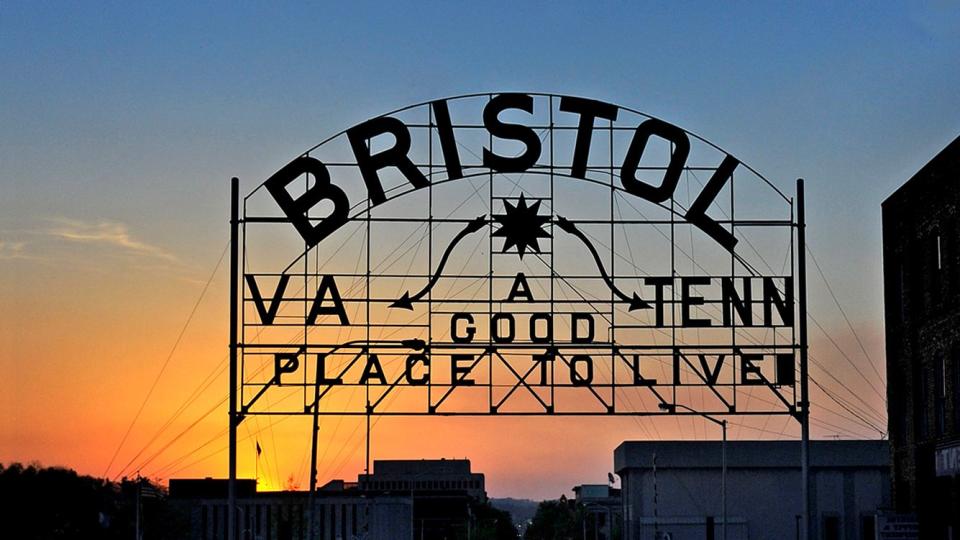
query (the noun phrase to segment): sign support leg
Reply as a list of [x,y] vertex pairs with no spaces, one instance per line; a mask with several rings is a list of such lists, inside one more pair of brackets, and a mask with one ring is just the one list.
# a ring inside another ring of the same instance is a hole
[[238,188],[239,180],[234,176],[231,180],[231,223],[230,286],[230,315],[229,396],[229,443],[227,533],[227,540],[236,540],[236,500],[237,436],[237,392],[238,322],[238,265],[239,244],[238,240],[239,212],[239,193]]
[[803,509],[802,525],[804,532],[802,538],[812,539],[810,508],[809,474],[810,470],[809,410],[808,371],[808,355],[806,278],[804,188],[803,179],[797,179],[797,213],[798,285],[799,319],[800,389],[799,418],[801,425],[801,465]]
[[316,375],[314,399],[312,414],[311,453],[310,478],[309,487],[309,513],[308,534],[307,538],[314,539],[315,519],[315,503],[314,499],[317,486],[317,463],[319,420],[319,384],[321,376],[319,372],[319,359],[318,361],[318,372]]

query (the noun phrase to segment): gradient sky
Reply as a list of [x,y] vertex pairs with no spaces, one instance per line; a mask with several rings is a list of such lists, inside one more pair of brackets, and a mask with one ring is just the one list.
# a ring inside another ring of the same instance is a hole
[[[817,275],[811,271],[811,313],[831,335],[812,329],[812,353],[883,415],[883,403],[841,356],[846,353],[878,386],[883,367],[880,202],[960,132],[960,7],[956,2],[751,4],[586,2],[356,3],[322,6],[279,3],[215,4],[57,3],[0,2],[0,343],[0,463],[37,460],[101,476],[167,357],[228,240],[228,177],[239,176],[246,192],[303,150],[362,120],[411,103],[468,92],[523,90],[587,96],[644,111],[702,135],[791,191],[795,177],[806,178],[809,242],[867,353],[863,351]],[[383,419],[374,430],[374,457],[469,457],[487,478],[493,496],[555,497],[579,482],[604,482],[616,443],[645,435],[634,421],[579,422],[485,419],[433,423]],[[136,465],[154,456],[140,472],[162,476],[225,475],[225,406],[165,447],[174,437],[222,399],[227,385],[219,368],[226,358],[226,271],[221,265],[109,474],[136,474]],[[261,441],[260,477],[269,489],[305,482],[306,421],[296,418],[271,428],[262,419],[240,430]],[[333,442],[321,468],[321,482],[329,477],[354,478],[362,467],[362,430],[347,422],[327,430]],[[662,421],[662,437],[716,438],[711,423]],[[776,437],[797,432],[778,419],[731,431],[735,438]],[[151,439],[204,377],[214,372],[214,384],[151,444]],[[253,474],[252,439],[242,442],[241,474]],[[825,414],[821,418],[869,437],[870,430]],[[207,442],[214,441],[177,465],[165,466]],[[835,433],[820,426],[813,435],[825,438]]]

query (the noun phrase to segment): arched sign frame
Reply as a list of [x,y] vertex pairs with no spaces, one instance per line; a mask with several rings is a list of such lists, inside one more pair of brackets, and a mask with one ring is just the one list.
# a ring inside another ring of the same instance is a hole
[[[315,488],[318,416],[370,415],[414,415],[699,415],[788,414],[801,423],[804,477],[807,470],[808,416],[804,223],[802,181],[798,181],[796,200],[787,196],[762,175],[702,137],[636,110],[589,99],[554,94],[509,92],[469,94],[414,104],[373,118],[326,139],[294,159],[240,200],[237,179],[232,187],[230,374],[230,486],[236,475],[236,429],[246,416],[258,414],[306,414],[314,416],[311,491]],[[617,274],[616,226],[669,227],[670,267],[665,275]],[[407,223],[424,229],[427,246],[426,271],[398,271],[372,264],[374,227],[401,228]],[[249,271],[250,229],[279,224],[297,231],[303,246],[280,271]],[[790,273],[766,276],[737,250],[737,232],[754,227],[787,231]],[[713,277],[689,255],[704,273],[680,276],[675,260],[677,224],[687,225],[729,255],[729,274]],[[609,214],[604,218],[569,218],[559,214],[555,189],[558,177],[609,190]],[[734,171],[770,191],[787,210],[775,219],[735,218]],[[455,182],[487,181],[485,214],[435,216],[440,197],[433,193]],[[364,271],[331,271],[319,260],[320,249],[352,225],[364,235]],[[486,271],[451,273],[448,262],[462,256],[455,248],[466,237],[481,238],[486,231]],[[571,275],[555,268],[555,247],[561,236],[583,251],[578,261],[593,261],[592,275],[575,276],[584,286],[570,285]],[[624,343],[616,334],[632,327],[615,322],[636,312],[650,315],[640,329],[670,333],[670,344]],[[441,279],[486,278],[486,300],[433,291]],[[304,401],[295,409],[280,411],[257,409],[265,392],[280,387],[299,389]],[[767,409],[737,408],[738,388],[764,386],[775,398]],[[683,174],[710,174],[696,198],[681,206],[674,195]],[[619,198],[635,197],[651,204],[660,217],[625,218],[615,210]],[[377,217],[378,212],[409,196],[425,198],[427,213]],[[729,330],[730,342],[678,343],[678,332]],[[678,400],[678,392],[708,388],[718,405],[704,410]],[[647,357],[673,367],[669,382],[647,376],[641,366]],[[577,391],[594,395],[590,406],[566,408],[557,395]],[[426,392],[423,403],[408,400],[391,411],[385,399],[405,390]],[[453,393],[484,392],[474,408],[449,408]],[[714,152],[713,164],[690,165],[691,143]],[[362,407],[334,398],[337,391],[363,389]],[[357,339],[315,338],[330,326],[349,329]],[[518,254],[521,266],[509,266],[512,276],[498,274],[496,259]],[[538,257],[547,275],[526,276],[524,256]],[[375,280],[401,279],[397,294],[380,294]],[[774,340],[736,340],[753,326],[765,330]],[[627,397],[634,391],[653,395],[655,407],[636,405]],[[590,154],[605,135],[606,165],[591,162]],[[268,194],[279,213],[253,209],[255,199]],[[427,316],[427,324],[389,320],[419,310]],[[650,166],[646,159],[659,141],[667,162]],[[557,297],[558,283],[578,294],[585,304]],[[459,136],[478,132],[486,137],[474,151]],[[279,328],[281,337],[300,329],[299,339],[260,340]],[[597,338],[594,318],[598,313],[605,320],[607,339]],[[587,228],[610,227],[607,247]],[[557,314],[570,315],[565,338],[558,335]],[[555,156],[558,138],[573,150],[560,161]],[[728,211],[715,218],[720,193],[729,197]],[[514,187],[506,195],[494,189],[503,178]],[[518,318],[528,322],[526,339],[517,336]],[[525,187],[533,176],[549,178],[535,189]],[[302,288],[292,295],[287,287],[294,278],[302,279]],[[351,151],[322,155],[325,149],[339,144]],[[642,293],[624,288],[624,282],[643,283]],[[594,284],[608,288],[608,299],[598,298]],[[526,405],[510,409],[517,396],[527,396]],[[512,360],[521,354],[531,357],[521,368]],[[387,327],[391,337],[399,331],[420,331],[383,340]],[[447,376],[435,377],[444,356]],[[698,318],[710,306],[719,317]],[[695,292],[699,286],[713,290],[713,297]],[[403,116],[426,112],[424,122]],[[447,324],[448,331],[438,338],[434,329]],[[508,376],[507,384],[498,383],[496,372]],[[617,124],[626,114],[639,121]],[[597,372],[605,369],[606,381],[599,382]],[[582,322],[590,331],[578,335]],[[475,319],[487,319],[485,329]]]

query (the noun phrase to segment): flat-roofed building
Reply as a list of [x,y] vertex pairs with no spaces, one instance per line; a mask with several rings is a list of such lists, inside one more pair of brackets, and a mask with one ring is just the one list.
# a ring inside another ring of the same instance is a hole
[[574,487],[575,503],[582,512],[583,520],[582,528],[583,540],[607,540],[618,539],[622,537],[622,503],[620,490],[607,484],[583,484]]
[[462,491],[478,501],[486,501],[484,474],[472,472],[470,461],[466,459],[421,459],[417,460],[374,460],[372,474],[362,474],[357,477],[360,490],[397,491],[405,492],[430,491]]
[[[256,492],[254,480],[238,480],[236,515],[238,539],[279,540],[338,540],[356,538],[391,540],[414,537],[412,515],[413,502],[409,496],[362,493],[341,482],[339,486],[319,490],[312,495],[307,491]],[[227,479],[175,479],[170,481],[170,501],[185,517],[189,525],[189,534],[184,540],[222,540],[227,538]]]
[[[621,480],[625,540],[656,539],[668,537],[673,540],[721,538],[723,511],[721,501],[722,441],[631,441],[622,443],[614,452],[615,470]],[[727,471],[726,476],[727,540],[796,539],[802,511],[800,441],[729,441],[726,448]],[[875,538],[877,512],[890,506],[888,441],[859,441],[811,441],[811,460],[812,538],[828,540]]]

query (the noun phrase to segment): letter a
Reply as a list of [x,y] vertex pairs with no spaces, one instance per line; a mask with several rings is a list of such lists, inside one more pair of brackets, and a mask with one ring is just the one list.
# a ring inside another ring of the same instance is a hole
[[385,375],[377,354],[372,354],[368,356],[367,362],[359,382],[360,385],[366,385],[372,377],[378,380],[380,385],[388,385]]
[[[315,297],[311,310],[307,319],[307,323],[311,325],[316,324],[317,317],[322,314],[325,315],[338,315],[341,325],[348,325],[350,324],[339,292],[333,275],[324,275]],[[328,291],[330,299],[334,305],[332,306],[324,307],[323,304],[327,297]]]
[[516,275],[514,283],[506,300],[508,302],[513,302],[517,296],[526,299],[524,300],[530,302],[534,301],[530,288],[524,273],[521,272]]

